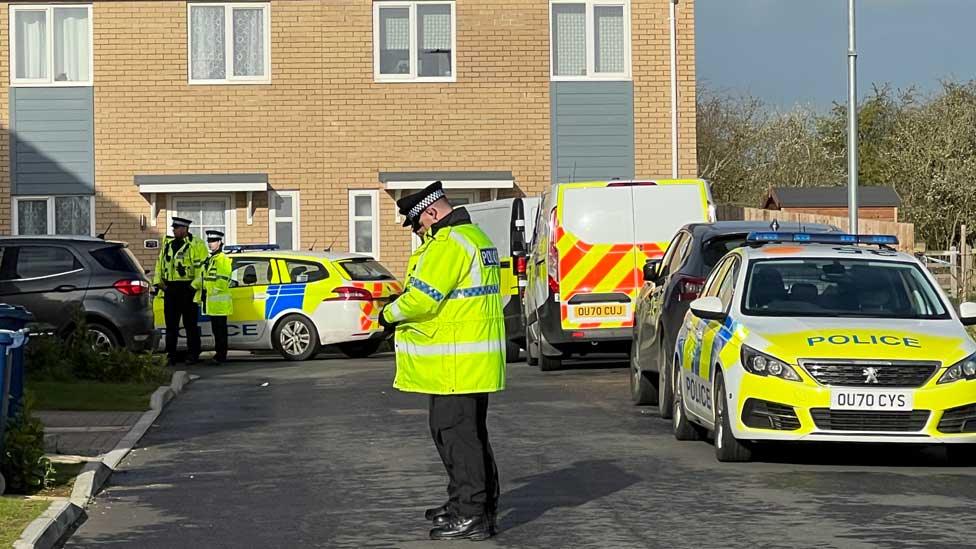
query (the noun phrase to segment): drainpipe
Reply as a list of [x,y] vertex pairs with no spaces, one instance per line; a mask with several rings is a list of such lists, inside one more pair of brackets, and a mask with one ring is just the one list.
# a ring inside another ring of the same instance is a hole
[[679,0],[669,0],[670,14],[670,66],[671,88],[671,106],[672,174],[672,178],[678,178],[679,163],[678,152],[678,102],[677,79],[677,53],[676,6]]

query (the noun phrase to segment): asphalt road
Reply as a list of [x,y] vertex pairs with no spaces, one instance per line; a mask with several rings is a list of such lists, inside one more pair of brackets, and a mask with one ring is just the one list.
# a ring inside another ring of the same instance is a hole
[[[492,399],[488,421],[501,475],[500,534],[481,546],[541,548],[724,547],[976,547],[972,518],[976,499],[976,468],[949,468],[940,450],[899,447],[807,446],[780,448],[748,464],[719,464],[708,442],[675,442],[668,422],[658,419],[655,408],[638,408],[628,404],[628,371],[619,362],[571,362],[569,370],[545,374],[522,363],[509,365],[508,390]],[[360,361],[329,359],[300,364],[257,361],[195,372],[203,376],[171,405],[89,509],[89,516],[68,543],[68,547],[208,548],[231,547],[472,547],[472,542],[429,542],[422,509],[443,502],[446,479],[428,434],[425,397],[392,391],[393,364],[390,356]]]

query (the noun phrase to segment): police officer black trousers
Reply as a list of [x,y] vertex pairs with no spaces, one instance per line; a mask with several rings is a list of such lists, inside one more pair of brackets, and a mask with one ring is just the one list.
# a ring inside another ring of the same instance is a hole
[[489,397],[488,393],[459,395],[430,395],[429,422],[432,437],[449,477],[448,494],[451,513],[465,517],[474,517],[484,515],[494,515],[499,497],[499,487],[498,474],[493,452],[488,437],[486,422]]
[[198,304],[194,302],[195,291],[189,281],[167,282],[164,292],[164,313],[166,328],[166,351],[170,362],[178,360],[177,351],[181,319],[186,335],[188,360],[198,360],[200,352],[200,334],[198,326]]
[[211,326],[213,334],[215,346],[215,352],[214,361],[223,362],[227,360],[228,344],[227,316],[210,316]]

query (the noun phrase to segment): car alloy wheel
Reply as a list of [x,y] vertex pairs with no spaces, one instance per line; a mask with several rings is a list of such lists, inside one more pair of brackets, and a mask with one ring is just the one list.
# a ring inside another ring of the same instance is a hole
[[307,351],[311,342],[311,335],[306,325],[302,322],[297,320],[286,322],[281,331],[280,340],[281,346],[289,355],[296,356],[301,355]]

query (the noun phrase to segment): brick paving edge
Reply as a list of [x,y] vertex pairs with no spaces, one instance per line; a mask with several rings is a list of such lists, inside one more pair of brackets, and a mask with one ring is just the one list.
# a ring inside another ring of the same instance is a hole
[[25,529],[18,540],[12,546],[16,549],[48,549],[56,546],[84,514],[89,504],[121,462],[145,434],[171,400],[185,389],[186,385],[197,376],[191,376],[185,371],[178,371],[173,374],[170,385],[160,386],[151,396],[150,407],[115,447],[98,460],[89,462],[76,479],[69,499],[53,502],[45,512]]

